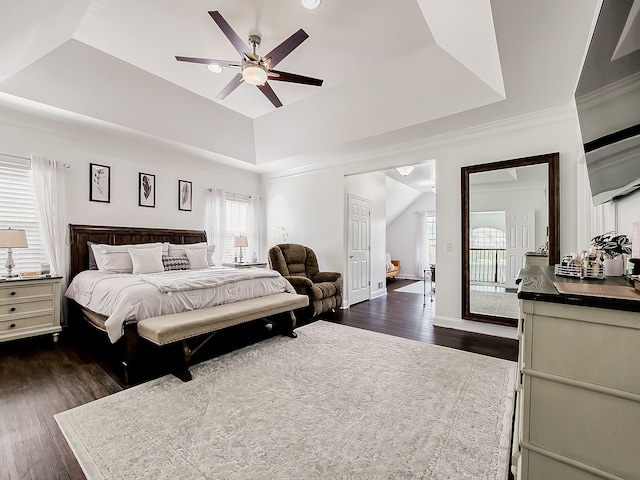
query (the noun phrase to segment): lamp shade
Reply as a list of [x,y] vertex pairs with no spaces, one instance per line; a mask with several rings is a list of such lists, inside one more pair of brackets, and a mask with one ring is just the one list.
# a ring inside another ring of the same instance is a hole
[[0,229],[0,247],[5,248],[28,248],[27,240],[25,230],[17,229]]
[[234,240],[234,247],[247,247],[248,245],[248,241],[247,236],[236,236]]

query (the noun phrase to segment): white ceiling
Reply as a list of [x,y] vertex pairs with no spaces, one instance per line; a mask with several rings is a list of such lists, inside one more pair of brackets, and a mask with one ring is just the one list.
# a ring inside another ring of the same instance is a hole
[[[367,151],[419,140],[431,135],[571,103],[599,0],[382,0],[324,0],[318,10],[305,10],[298,0],[191,0],[187,3],[167,0],[0,0],[0,108],[16,109],[69,121],[116,127],[175,144],[203,156],[257,172],[275,171],[342,161]],[[276,110],[257,88],[244,83],[222,101],[214,98],[237,71],[213,74],[203,65],[176,62],[175,55],[237,60],[238,54],[207,12],[217,9],[245,42],[250,33],[263,36],[259,53],[265,54],[302,27],[310,37],[280,63],[277,69],[323,79],[323,87],[270,82],[284,106]]]

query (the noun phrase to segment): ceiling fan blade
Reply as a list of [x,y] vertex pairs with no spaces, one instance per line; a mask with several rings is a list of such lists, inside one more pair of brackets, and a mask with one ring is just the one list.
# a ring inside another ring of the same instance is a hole
[[269,58],[269,68],[274,67],[296,48],[305,40],[309,37],[307,33],[304,30],[300,29],[262,58],[266,61]]
[[237,73],[234,77],[224,88],[217,96],[216,98],[221,99],[225,98],[233,91],[243,82],[243,78],[241,73]]
[[208,11],[210,15],[241,56],[247,52],[251,52],[251,49],[246,45],[232,28],[226,21],[218,11]]
[[[291,73],[273,70],[269,70],[269,80],[277,81],[281,81],[309,85],[318,86],[322,86],[323,80]],[[270,74],[277,74],[273,76]]]
[[268,83],[263,84],[265,85],[257,85],[257,86],[267,98],[271,101],[273,105],[277,108],[281,107],[283,105],[277,96]]
[[205,64],[215,64],[219,65],[223,67],[240,68],[241,64],[237,62],[224,60],[212,59],[193,57],[175,56],[176,60],[178,61],[194,63]]

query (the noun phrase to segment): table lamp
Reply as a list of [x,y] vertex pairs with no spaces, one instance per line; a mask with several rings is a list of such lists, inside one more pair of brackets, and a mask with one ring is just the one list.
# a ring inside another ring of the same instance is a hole
[[240,249],[239,263],[242,263],[242,247],[247,247],[248,245],[248,241],[247,236],[244,236],[240,235],[235,237],[234,242],[234,247],[239,247]]
[[18,276],[12,272],[12,271],[15,266],[12,256],[12,248],[27,248],[28,246],[25,230],[8,228],[10,229],[0,229],[0,248],[7,248],[7,259],[5,264],[7,271],[6,277],[9,278]]

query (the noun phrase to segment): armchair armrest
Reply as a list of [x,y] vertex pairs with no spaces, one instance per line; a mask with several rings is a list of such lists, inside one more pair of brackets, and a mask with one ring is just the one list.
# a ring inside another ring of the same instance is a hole
[[396,267],[400,267],[400,260],[391,260],[391,263],[395,265]]
[[313,286],[313,282],[309,278],[301,276],[283,276],[293,287],[297,293],[302,294],[306,294],[307,290]]
[[341,280],[341,273],[337,272],[319,272],[310,279],[315,283],[328,282],[336,282]]

